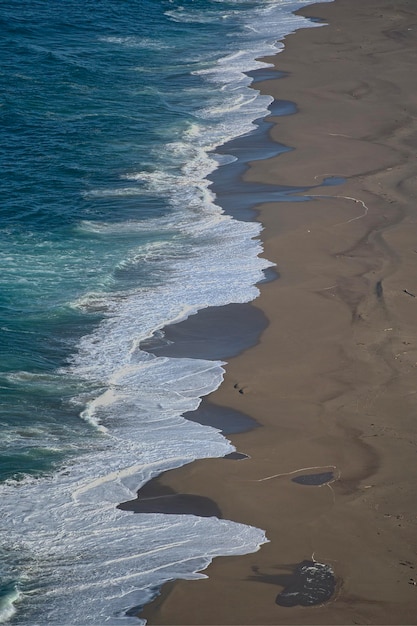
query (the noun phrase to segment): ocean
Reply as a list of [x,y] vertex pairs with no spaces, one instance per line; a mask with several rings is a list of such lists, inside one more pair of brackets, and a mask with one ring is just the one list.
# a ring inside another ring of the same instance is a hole
[[[238,190],[232,198],[216,196],[210,183],[229,168],[244,168],[244,151],[238,156],[221,149],[227,142],[259,132],[273,102],[250,86],[258,69],[268,78],[268,65],[255,59],[278,52],[283,37],[298,28],[319,25],[291,13],[308,2],[290,0],[68,0],[3,0],[0,9],[1,47],[0,88],[2,197],[0,223],[1,287],[0,293],[1,485],[0,622],[23,625],[141,624],[137,608],[151,601],[166,580],[201,578],[214,556],[255,552],[267,539],[263,530],[223,519],[191,515],[137,514],[115,508],[122,502],[134,498],[139,487],[162,472],[205,457],[223,457],[235,449],[220,430],[183,418],[222,383],[225,361],[158,356],[142,348],[146,341],[163,336],[163,328],[206,308],[253,301],[272,264],[261,256],[260,224],[252,220],[249,208],[262,199]],[[266,138],[256,158],[268,155]]]

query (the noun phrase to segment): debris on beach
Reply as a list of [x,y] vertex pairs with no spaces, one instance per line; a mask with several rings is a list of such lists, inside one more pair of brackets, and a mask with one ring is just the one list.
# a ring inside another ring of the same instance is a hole
[[309,606],[321,604],[329,600],[332,596],[336,587],[336,580],[332,568],[328,565],[309,560],[304,560],[296,566],[290,582],[276,598],[276,604],[284,607],[303,606]]

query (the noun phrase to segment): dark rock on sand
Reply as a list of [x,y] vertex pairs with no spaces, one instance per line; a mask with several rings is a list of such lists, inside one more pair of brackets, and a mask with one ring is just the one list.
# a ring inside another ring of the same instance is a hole
[[308,560],[303,560],[295,569],[290,581],[281,593],[276,597],[276,604],[284,607],[303,606],[311,606],[321,604],[329,600],[332,596],[335,590],[336,582],[332,568],[328,565]]

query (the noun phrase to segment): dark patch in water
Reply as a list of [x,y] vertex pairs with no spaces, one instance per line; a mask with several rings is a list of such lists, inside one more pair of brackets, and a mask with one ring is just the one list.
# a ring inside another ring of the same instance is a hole
[[383,292],[382,281],[378,281],[376,284],[375,290],[377,298],[380,299],[383,297]]
[[125,616],[130,617],[134,617],[138,618],[140,613],[142,612],[145,606],[154,600],[160,595],[161,591],[161,587],[159,586],[157,587],[151,587],[146,590],[148,595],[144,604],[139,604],[130,608],[125,612]]
[[284,116],[296,114],[298,110],[295,103],[291,101],[281,100],[274,100],[268,108],[271,115],[276,116]]
[[301,475],[295,477],[291,479],[293,482],[304,485],[318,486],[319,485],[325,484],[333,480],[334,480],[334,472],[324,472],[320,473]]
[[222,517],[221,510],[214,501],[209,498],[197,495],[178,493],[168,486],[164,484],[157,478],[150,481],[139,490],[137,499],[118,504],[117,508],[121,510],[137,513],[160,513],[178,515],[194,515],[202,517]]
[[126,611],[125,616],[130,617],[138,617],[139,613],[143,610],[144,606],[145,605],[140,605],[133,607]]
[[117,508],[124,510],[132,511],[135,513],[159,513],[177,515],[195,515],[201,517],[216,517],[221,518],[221,511],[213,501],[206,497],[190,494],[176,494],[168,496],[164,496],[146,499],[138,499],[133,501],[120,504]]
[[261,68],[247,72],[246,71],[247,76],[252,77],[252,84],[269,80],[274,80],[286,77],[289,73],[279,70],[275,69],[271,67],[264,67],[266,68]]
[[211,307],[202,310],[183,321],[165,327],[162,332],[156,333],[153,337],[141,342],[140,348],[157,356],[165,356],[177,358],[196,358],[213,360],[229,358],[256,344],[262,331],[267,327],[268,321],[264,313],[258,308],[246,303],[234,303],[225,306]]
[[256,283],[258,284],[262,284],[267,283],[280,278],[280,274],[278,270],[274,267],[263,268],[262,272],[264,276],[264,278],[263,278]]
[[219,429],[225,435],[247,432],[261,425],[253,418],[241,412],[231,408],[218,406],[210,403],[206,400],[203,400],[198,408],[194,411],[184,413],[183,417],[188,420],[204,425]]
[[245,454],[237,452],[233,452],[228,454],[223,457],[224,459],[237,460],[241,460],[249,458],[249,456]]
[[315,23],[326,24],[328,24],[327,23],[326,19],[319,17],[305,16],[308,20]]
[[343,184],[347,181],[344,177],[336,176],[331,176],[323,179],[322,185],[319,186],[335,186]]

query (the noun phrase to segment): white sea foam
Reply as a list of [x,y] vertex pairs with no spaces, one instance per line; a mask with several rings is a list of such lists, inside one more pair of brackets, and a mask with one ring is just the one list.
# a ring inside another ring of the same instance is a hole
[[[193,242],[193,262],[189,253],[184,257],[181,242],[171,250],[171,280],[155,289],[102,297],[111,314],[94,333],[83,338],[70,369],[63,372],[67,384],[84,379],[104,388],[101,395],[90,400],[81,416],[97,429],[90,451],[54,477],[9,484],[3,488],[1,530],[9,545],[19,549],[21,559],[2,562],[5,573],[20,580],[24,593],[20,623],[33,625],[37,614],[43,614],[50,625],[61,624],[63,614],[70,615],[72,624],[84,624],[87,616],[90,624],[117,623],[125,611],[150,599],[158,585],[171,578],[193,578],[215,556],[253,552],[266,540],[263,531],[230,522],[189,516],[135,515],[115,510],[116,503],[133,498],[138,487],[160,472],[190,462],[195,458],[223,456],[235,449],[217,430],[184,420],[181,415],[196,408],[202,396],[219,386],[223,376],[223,363],[191,359],[175,359],[148,355],[138,348],[140,341],[168,322],[179,321],[204,306],[232,301],[246,301],[258,293],[253,285],[259,278],[261,269],[267,262],[256,259],[261,247],[251,237],[259,233],[259,224],[238,223],[217,211],[216,216],[191,223],[184,219],[185,236]],[[218,253],[219,242],[225,242],[225,255],[221,258]],[[126,622],[138,623],[136,618],[124,618]],[[103,544],[107,560],[103,564]]]
[[0,624],[6,623],[15,615],[16,611],[16,603],[18,603],[21,597],[21,593],[14,587],[10,592],[0,599]]
[[212,12],[206,11],[203,13],[197,9],[198,10],[187,10],[183,7],[179,7],[178,9],[165,11],[165,15],[174,22],[185,23],[197,23],[206,24],[215,23],[221,20],[222,21],[229,17],[228,13],[219,14],[219,12]]
[[127,36],[123,37],[111,36],[105,37],[99,37],[98,39],[103,42],[123,46],[130,48],[137,48],[155,50],[160,50],[169,49],[169,44],[165,41],[153,39],[146,37]]
[[[175,417],[168,390],[175,389],[179,411],[196,404],[195,394],[205,389],[192,389],[185,371],[180,394],[168,367],[158,396],[146,386],[140,388],[149,398],[140,398],[134,391],[135,385],[146,384],[153,372],[147,371],[142,379],[138,372],[125,371],[118,381],[131,390],[133,406],[126,407],[126,397],[104,398],[92,408],[103,420],[111,422],[111,434],[100,436],[91,451],[53,477],[16,483],[10,481],[2,487],[2,517],[0,523],[4,544],[2,568],[4,577],[20,579],[24,601],[19,623],[34,625],[38,614],[43,616],[42,624],[62,624],[62,615],[71,616],[71,624],[116,624],[127,610],[150,599],[158,585],[171,578],[197,578],[214,556],[254,552],[265,540],[264,533],[258,529],[215,518],[153,514],[139,515],[120,511],[115,508],[120,501],[132,499],[139,486],[161,471],[181,465],[197,457],[225,454],[233,449],[218,431]],[[160,413],[160,422],[151,414],[148,399]],[[200,362],[201,386],[206,385],[206,377]],[[136,618],[123,618],[128,623],[137,623]],[[207,363],[206,367],[213,368],[213,363]]]
[[84,193],[84,197],[89,198],[101,197],[124,196],[133,196],[141,194],[141,189],[134,187],[126,187],[124,188],[104,189],[100,189],[88,191]]

